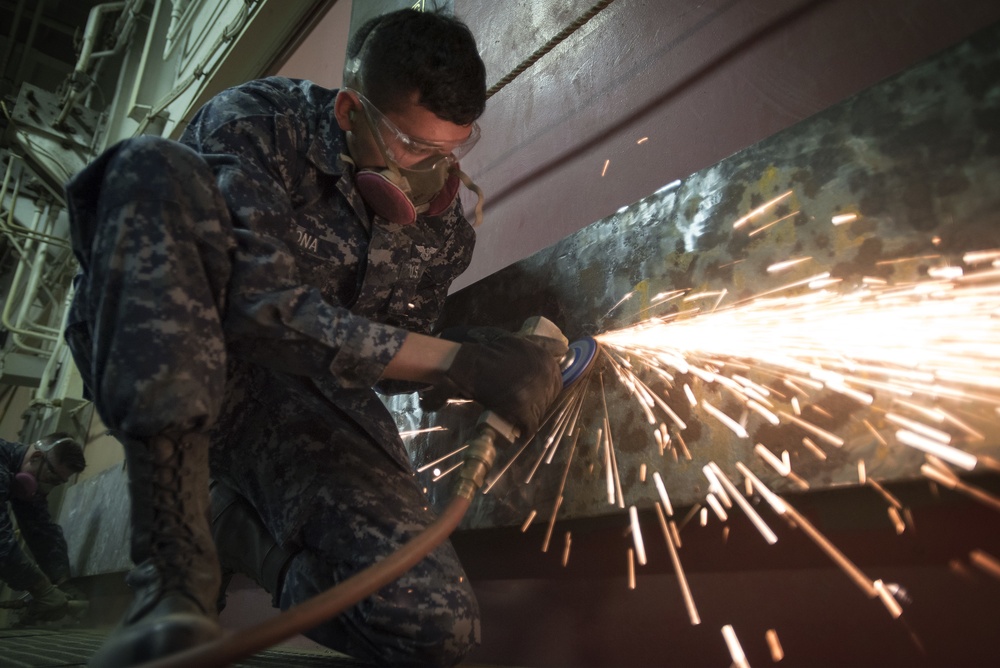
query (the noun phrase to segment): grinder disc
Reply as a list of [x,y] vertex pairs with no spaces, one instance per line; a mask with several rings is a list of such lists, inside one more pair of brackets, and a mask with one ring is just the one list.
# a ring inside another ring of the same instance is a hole
[[569,350],[561,362],[563,384],[564,388],[568,387],[581,377],[590,366],[595,358],[598,346],[594,338],[586,337],[569,344]]

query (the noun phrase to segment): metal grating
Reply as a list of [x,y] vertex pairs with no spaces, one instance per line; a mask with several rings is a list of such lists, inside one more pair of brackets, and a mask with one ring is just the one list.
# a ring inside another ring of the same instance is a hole
[[[0,666],[7,668],[48,668],[85,666],[89,658],[99,647],[107,635],[107,631],[83,630],[2,629],[0,633]],[[264,652],[234,665],[245,668],[309,668],[313,667],[344,668],[367,665],[334,653],[314,650],[293,650],[277,649]]]

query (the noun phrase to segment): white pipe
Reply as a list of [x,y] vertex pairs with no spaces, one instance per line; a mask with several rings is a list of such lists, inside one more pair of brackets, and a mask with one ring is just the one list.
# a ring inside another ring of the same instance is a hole
[[[68,373],[72,366],[61,364],[65,355],[67,348],[65,341],[61,335],[56,341],[39,381],[39,386],[35,394],[36,398],[51,401],[53,393],[49,391],[48,387],[53,376],[60,367],[64,370],[63,374]],[[59,332],[64,331],[67,324],[70,306],[74,292],[71,286],[67,293],[63,303],[63,308]]]
[[126,7],[127,2],[113,2],[94,6],[90,11],[85,29],[81,51],[73,74],[84,74],[88,67],[93,53],[93,49],[102,20],[104,14],[114,11],[120,11]]
[[[2,184],[0,187],[0,206],[1,208],[6,197],[7,191],[12,174],[15,162],[18,158],[15,154],[10,154]],[[13,208],[14,202],[12,198],[11,211]]]
[[180,28],[181,18],[187,8],[190,4],[190,0],[172,0],[170,22],[167,32],[163,54],[163,59],[168,60],[171,56],[176,45],[177,34]]
[[[41,272],[41,257],[44,257],[45,249],[43,244],[39,243],[31,245],[34,257],[30,265],[30,270],[24,293],[15,323],[15,328],[23,328],[31,306],[34,301],[34,295]],[[36,199],[36,210],[32,220],[31,229],[38,230],[43,216],[48,206]]]
[[[53,239],[53,233],[58,215],[60,209],[52,207],[52,201],[47,200],[45,207],[44,225],[41,231],[37,232],[39,242],[36,259],[38,280],[30,288],[31,301],[33,304],[40,291],[44,291],[50,304],[55,308],[62,302],[62,298],[57,298],[48,285],[49,280],[61,287],[66,284],[60,280],[59,272],[54,270],[60,270],[58,259],[59,255],[57,249],[50,258],[48,246],[57,246],[48,239]],[[62,333],[62,329],[37,322],[28,322],[25,326],[36,332],[50,333],[58,337]],[[50,312],[47,322],[51,322],[53,314]],[[50,268],[54,269],[50,272],[46,272]]]
[[69,79],[70,84],[67,90],[61,111],[54,124],[57,128],[62,125],[69,113],[80,97],[90,86],[89,84],[81,90],[77,90],[80,82],[85,76],[93,55],[93,50],[103,18],[106,13],[123,10],[127,6],[128,2],[112,2],[94,6],[90,11],[84,33],[81,51],[74,70]]
[[[137,16],[140,11],[145,0],[128,0],[121,16],[116,23],[115,30],[115,43],[112,49],[91,54],[91,60],[107,57],[114,55],[120,52],[123,47],[130,41],[132,32],[134,28]],[[120,27],[117,23],[121,23],[124,17],[124,22]]]
[[[63,238],[45,234],[21,226],[14,218],[15,209],[20,190],[23,173],[23,169],[18,175],[11,193],[11,203],[7,211],[7,217],[0,216],[0,233],[7,237],[16,250],[23,256],[24,250],[15,236],[15,232],[26,239],[33,239],[40,240],[70,250],[70,244]],[[11,154],[0,190],[0,208],[6,197],[10,179],[13,173],[15,160],[20,160],[19,156]]]
[[[17,266],[0,319],[4,327],[13,334],[12,340],[14,347],[25,352],[48,355],[48,350],[24,344],[21,340],[21,335],[52,341],[57,339],[58,335],[48,335],[20,328],[20,322],[12,323],[10,318],[17,295],[17,288],[23,274],[25,266],[28,262],[26,254],[33,250],[34,239],[28,238],[21,252],[21,260]],[[18,322],[25,316],[28,291],[27,285],[21,296],[22,300],[18,315]],[[35,224],[40,219],[43,209],[40,204],[35,215]]]

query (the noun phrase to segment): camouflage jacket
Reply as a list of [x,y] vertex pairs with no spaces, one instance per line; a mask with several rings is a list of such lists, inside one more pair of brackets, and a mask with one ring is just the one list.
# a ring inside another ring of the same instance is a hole
[[[450,284],[469,265],[475,241],[474,231],[463,216],[459,199],[440,217],[421,216],[415,225],[401,226],[370,214],[354,185],[352,164],[344,160],[347,139],[336,123],[333,108],[336,92],[305,81],[273,77],[243,84],[218,94],[196,114],[180,141],[208,157],[237,229],[253,232],[252,238],[241,238],[239,252],[252,257],[236,266],[252,266],[256,256],[261,267],[290,266],[299,284],[268,285],[272,271],[248,271],[228,297],[226,337],[237,343],[239,357],[310,378],[318,391],[378,441],[404,467],[410,466],[393,420],[372,390],[409,331],[429,333],[438,318]],[[303,289],[321,298],[302,300]],[[286,327],[287,334],[267,330]],[[239,382],[240,369],[230,369]],[[278,308],[282,318],[270,316]]]
[[[13,589],[25,590],[36,583],[38,566],[54,583],[68,578],[70,573],[67,545],[61,527],[52,520],[46,498],[39,493],[29,500],[22,500],[11,497],[14,477],[19,471],[27,446],[0,439],[0,502],[4,507],[4,512],[0,513],[0,578]],[[8,501],[16,519],[22,536],[37,561],[37,566],[19,545],[11,518],[7,510]]]

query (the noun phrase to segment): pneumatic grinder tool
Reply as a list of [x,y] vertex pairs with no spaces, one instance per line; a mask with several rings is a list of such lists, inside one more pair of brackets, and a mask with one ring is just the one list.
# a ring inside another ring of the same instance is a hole
[[[567,351],[557,360],[561,371],[563,388],[567,388],[577,381],[590,366],[596,356],[597,344],[593,338],[587,336],[570,344],[558,327],[550,320],[542,316],[534,316],[527,319],[517,333],[519,335],[551,339],[557,343],[559,348]],[[485,422],[496,429],[502,423],[499,431],[511,443],[519,435],[517,429],[490,411],[485,411],[479,421],[480,425]]]
[[[474,437],[468,440],[464,464],[458,473],[458,481],[455,494],[470,499],[482,485],[496,458],[495,441],[498,436],[512,444],[520,434],[516,427],[492,411],[486,410],[480,415]],[[581,377],[595,359],[597,348],[596,341],[588,336],[570,344],[557,326],[545,317],[533,316],[525,321],[518,333],[519,335],[549,338],[560,344],[559,348],[566,347],[567,352],[558,359],[564,388],[568,387]]]

